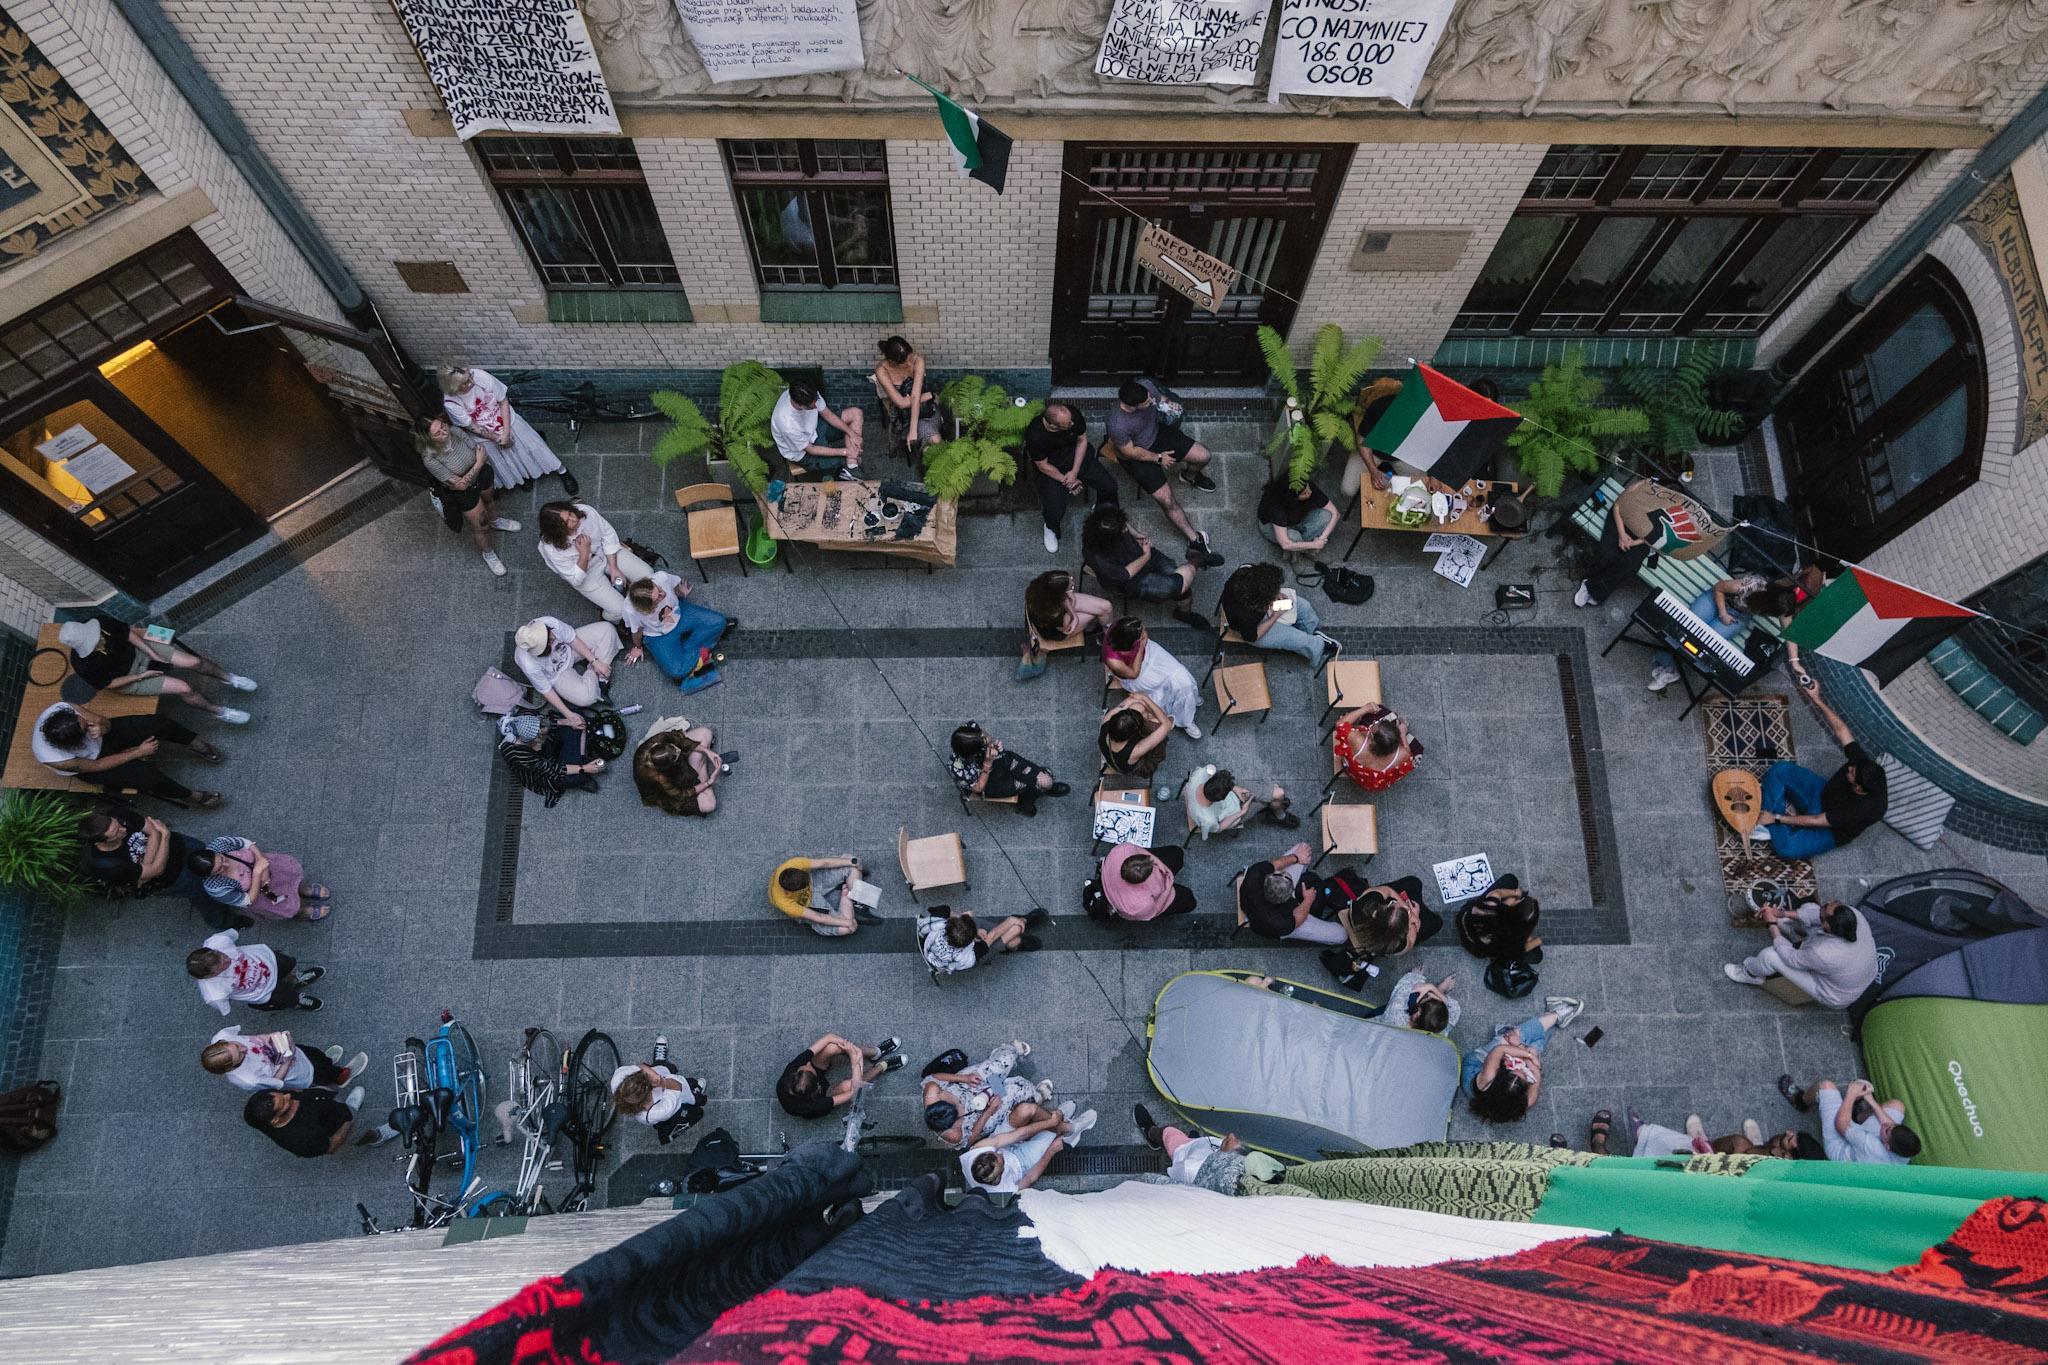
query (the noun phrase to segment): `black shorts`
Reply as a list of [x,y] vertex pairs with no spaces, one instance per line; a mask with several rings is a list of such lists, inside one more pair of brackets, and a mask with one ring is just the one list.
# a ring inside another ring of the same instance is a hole
[[484,494],[492,490],[495,483],[495,469],[486,461],[469,487],[459,490],[440,485],[435,490],[447,524],[452,528],[458,528],[464,516],[478,504]]
[[[1156,494],[1166,483],[1168,471],[1155,462],[1123,458],[1120,462],[1140,488],[1148,494]],[[1170,455],[1177,459],[1184,459],[1197,443],[1182,428],[1160,425],[1152,447],[1158,453]]]

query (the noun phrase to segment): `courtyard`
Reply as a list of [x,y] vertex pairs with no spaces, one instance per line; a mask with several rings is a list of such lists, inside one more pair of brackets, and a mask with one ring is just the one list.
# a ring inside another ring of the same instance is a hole
[[[627,1059],[645,1057],[656,1033],[712,1093],[706,1120],[755,1152],[834,1130],[787,1118],[771,1098],[782,1064],[824,1030],[866,1040],[897,1033],[914,1065],[942,1049],[1029,1039],[1032,1072],[1102,1117],[1070,1180],[1094,1150],[1136,1154],[1130,1104],[1149,1095],[1143,1041],[1150,1002],[1176,972],[1229,965],[1322,982],[1312,948],[1230,936],[1229,876],[1296,837],[1264,826],[1188,851],[1196,914],[1152,925],[1099,926],[1081,913],[1101,671],[1093,656],[1058,655],[1042,679],[1015,681],[1023,584],[1048,565],[1073,566],[1078,514],[1057,559],[1045,555],[1033,512],[963,519],[958,568],[933,572],[805,552],[792,574],[717,561],[698,599],[739,618],[723,685],[680,701],[651,663],[620,669],[615,701],[645,706],[629,727],[683,713],[741,756],[709,821],[675,820],[640,806],[624,763],[553,810],[513,798],[469,691],[486,665],[505,665],[512,629],[540,612],[582,623],[594,614],[533,552],[534,507],[559,493],[552,480],[500,505],[529,529],[505,539],[509,576],[494,579],[413,491],[381,500],[380,513],[279,576],[217,593],[187,629],[197,643],[261,681],[251,727],[219,733],[228,806],[172,822],[194,834],[238,833],[298,856],[338,897],[328,921],[262,926],[246,935],[327,967],[321,1013],[277,1019],[304,1042],[370,1052],[368,1115],[390,1107],[392,1052],[449,1008],[475,1033],[497,1098],[525,1026],[610,1032]],[[1850,1076],[1857,1062],[1841,1014],[1790,1007],[1722,978],[1720,965],[1755,949],[1754,933],[1731,928],[1707,796],[1702,716],[1645,690],[1646,655],[1625,646],[1600,657],[1640,592],[1576,611],[1560,541],[1526,539],[1464,590],[1431,572],[1419,537],[1368,533],[1350,560],[1379,583],[1363,607],[1315,602],[1349,658],[1379,659],[1385,697],[1429,748],[1419,772],[1379,798],[1378,882],[1480,851],[1542,898],[1545,954],[1537,993],[1579,996],[1602,1043],[1553,1048],[1535,1113],[1500,1136],[1583,1143],[1587,1116],[1603,1107],[1674,1125],[1695,1111],[1717,1135],[1753,1116],[1773,1130],[1792,1118],[1773,1088],[1777,1074]],[[18,1275],[350,1236],[358,1200],[388,1220],[405,1202],[393,1146],[298,1162],[243,1127],[239,1094],[196,1064],[219,1023],[180,966],[206,931],[181,901],[84,905],[67,919],[42,1028],[41,1074],[65,1087],[61,1137],[18,1166],[0,1273]],[[932,984],[916,954],[894,844],[902,829],[962,835],[972,885],[925,895],[993,916],[1049,907],[1045,949]],[[1280,782],[1311,806],[1330,769],[1318,726],[1323,682],[1290,656],[1266,655],[1274,712],[1216,725],[1210,700],[1200,744],[1175,736],[1161,781],[1216,761],[1249,783]],[[571,462],[591,503],[693,580],[669,489],[697,476],[686,463],[663,477],[641,453],[655,426],[588,427]],[[771,868],[796,853],[858,855],[883,887],[886,925],[830,942],[774,915],[764,893]],[[2042,861],[1950,836],[1923,853],[1882,825],[1817,863],[1820,893],[1852,901],[1885,877],[1934,866],[1973,866],[2048,904]],[[970,718],[1077,788],[1030,820],[1005,807],[960,808],[941,756],[952,727]],[[1220,488],[1182,499],[1229,565],[1269,555],[1251,516],[1264,470],[1254,425],[1198,421]],[[1412,959],[1434,977],[1456,973],[1462,1049],[1538,1007],[1490,995],[1449,929]],[[920,1133],[913,1083],[897,1075],[869,1098],[878,1132]],[[1831,772],[1839,757],[1796,696],[1792,734],[1801,761]],[[1719,506],[1743,489],[1733,453],[1704,453],[1698,490]],[[1202,675],[1209,642],[1155,610],[1157,640]],[[1488,619],[1496,582],[1535,582],[1540,606],[1503,624]],[[651,1130],[618,1125],[609,1172],[656,1147]],[[492,1148],[482,1174],[509,1179],[517,1149]],[[1197,608],[1211,607],[1228,567],[1200,580]],[[1163,546],[1178,544],[1149,507],[1135,515]],[[1458,1107],[1452,1136],[1479,1137],[1484,1127]],[[602,1192],[615,1205],[641,1198],[645,1181]],[[1756,690],[1792,696],[1782,670]],[[1366,988],[1382,997],[1406,959]]]

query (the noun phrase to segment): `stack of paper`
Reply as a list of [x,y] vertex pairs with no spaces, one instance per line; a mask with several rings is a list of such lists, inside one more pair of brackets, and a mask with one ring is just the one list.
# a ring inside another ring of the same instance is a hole
[[1462,587],[1469,586],[1484,555],[1484,545],[1480,540],[1469,535],[1438,532],[1429,535],[1424,545],[1425,553],[1436,553],[1438,557],[1433,571]]

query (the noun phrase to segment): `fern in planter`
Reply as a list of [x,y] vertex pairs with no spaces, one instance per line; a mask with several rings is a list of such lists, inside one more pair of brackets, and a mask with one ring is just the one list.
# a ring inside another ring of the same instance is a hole
[[1288,400],[1282,423],[1264,449],[1269,461],[1276,462],[1284,450],[1290,485],[1299,490],[1312,478],[1322,453],[1333,444],[1352,454],[1359,449],[1359,437],[1351,423],[1360,383],[1384,344],[1379,337],[1367,337],[1347,346],[1340,328],[1328,323],[1317,334],[1306,374],[1299,373],[1284,339],[1272,327],[1260,326],[1257,338],[1273,378]]
[[1599,449],[1605,442],[1647,432],[1650,420],[1638,409],[1595,406],[1606,388],[1603,380],[1586,372],[1583,352],[1574,346],[1557,364],[1548,365],[1519,409],[1526,421],[1506,438],[1522,474],[1538,498],[1553,498],[1560,492],[1567,470],[1590,475],[1603,466]]
[[48,899],[62,906],[81,901],[87,890],[80,863],[80,841],[77,833],[78,809],[67,797],[53,792],[21,791],[9,793],[0,804],[0,886]]
[[652,393],[651,402],[672,422],[648,453],[656,468],[665,470],[676,458],[704,453],[713,459],[729,460],[745,485],[759,495],[767,486],[770,470],[760,451],[772,441],[769,418],[785,385],[780,375],[755,360],[744,360],[731,365],[722,373],[716,425],[706,418],[695,401],[676,391],[662,390]]
[[1679,365],[1662,371],[1637,363],[1625,366],[1617,376],[1617,385],[1639,404],[1649,423],[1647,444],[1655,454],[1689,461],[1694,451],[1704,445],[1722,445],[1738,436],[1745,421],[1739,413],[1715,407],[1706,397],[1707,384],[1725,367],[1723,349],[1717,345],[1689,347]]
[[945,385],[939,395],[941,405],[958,422],[958,435],[927,448],[924,453],[925,485],[939,499],[957,499],[967,494],[978,477],[986,476],[997,485],[1013,484],[1018,474],[1016,455],[1025,427],[1044,409],[1043,401],[1012,399],[1001,387],[975,375],[964,375]]

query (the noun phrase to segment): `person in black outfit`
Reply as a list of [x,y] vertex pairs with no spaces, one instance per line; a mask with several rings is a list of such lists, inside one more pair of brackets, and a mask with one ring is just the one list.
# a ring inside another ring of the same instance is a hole
[[1199,545],[1190,545],[1187,562],[1177,565],[1153,547],[1148,537],[1131,526],[1120,506],[1102,505],[1092,510],[1083,525],[1082,546],[1086,563],[1105,587],[1134,595],[1145,602],[1174,602],[1171,614],[1182,623],[1203,631],[1213,630],[1213,624],[1186,607],[1198,569],[1206,560],[1206,550],[1198,556]]
[[[870,1083],[906,1064],[895,1036],[867,1048],[852,1043],[835,1034],[822,1036],[787,1064],[776,1086],[776,1099],[785,1112],[800,1118],[822,1118],[853,1099],[861,1083]],[[829,1081],[829,1073],[836,1060],[846,1060],[849,1075],[837,1082]]]
[[1518,878],[1512,874],[1499,877],[1486,891],[1459,910],[1456,923],[1460,941],[1468,952],[1490,963],[1525,961],[1534,964],[1542,960],[1542,940],[1535,935],[1541,918],[1538,900],[1520,889]]
[[[334,1154],[349,1140],[364,1091],[357,1086],[344,1101],[335,1098],[332,1089],[314,1088],[295,1092],[264,1090],[252,1093],[245,1104],[244,1121],[293,1155],[309,1159]],[[397,1136],[396,1130],[387,1124],[366,1131],[355,1140],[358,1146],[374,1146]]]
[[108,718],[70,703],[57,703],[46,709],[37,719],[32,743],[36,758],[52,770],[104,789],[129,789],[175,803],[209,809],[220,806],[223,798],[218,791],[189,789],[149,762],[163,744],[178,746],[206,763],[219,763],[224,756],[219,749],[176,722],[157,714],[131,714]]
[[1053,401],[1025,427],[1022,438],[1024,450],[1031,463],[1045,527],[1045,546],[1048,553],[1057,553],[1063,520],[1073,496],[1085,488],[1092,494],[1092,506],[1118,506],[1119,498],[1114,477],[1089,445],[1085,415],[1069,404]]
[[82,858],[88,878],[111,895],[143,898],[161,895],[181,895],[187,898],[212,929],[249,928],[255,921],[207,895],[201,878],[189,871],[188,863],[194,850],[204,851],[200,842],[171,830],[155,817],[144,818],[128,807],[113,807],[82,816],[77,828],[84,845]]
[[1319,956],[1325,967],[1346,986],[1356,989],[1365,980],[1365,967],[1379,958],[1400,955],[1433,938],[1443,927],[1443,918],[1422,903],[1423,887],[1419,878],[1411,876],[1368,889],[1353,901],[1348,915],[1349,949],[1326,949]]
[[[1887,779],[1883,767],[1862,748],[1839,715],[1823,701],[1817,680],[1808,678],[1801,688],[1844,753],[1845,763],[1825,780],[1818,773],[1788,761],[1778,761],[1763,773],[1759,822],[1749,837],[1759,842],[1769,841],[1779,858],[1804,859],[1843,846],[1884,817],[1888,803]],[[1795,645],[1788,649],[1795,675],[1801,672]]]
[[1262,491],[1256,514],[1263,534],[1283,551],[1291,554],[1307,554],[1324,548],[1336,527],[1337,514],[1326,493],[1311,479],[1297,491],[1284,474],[1268,482]]

